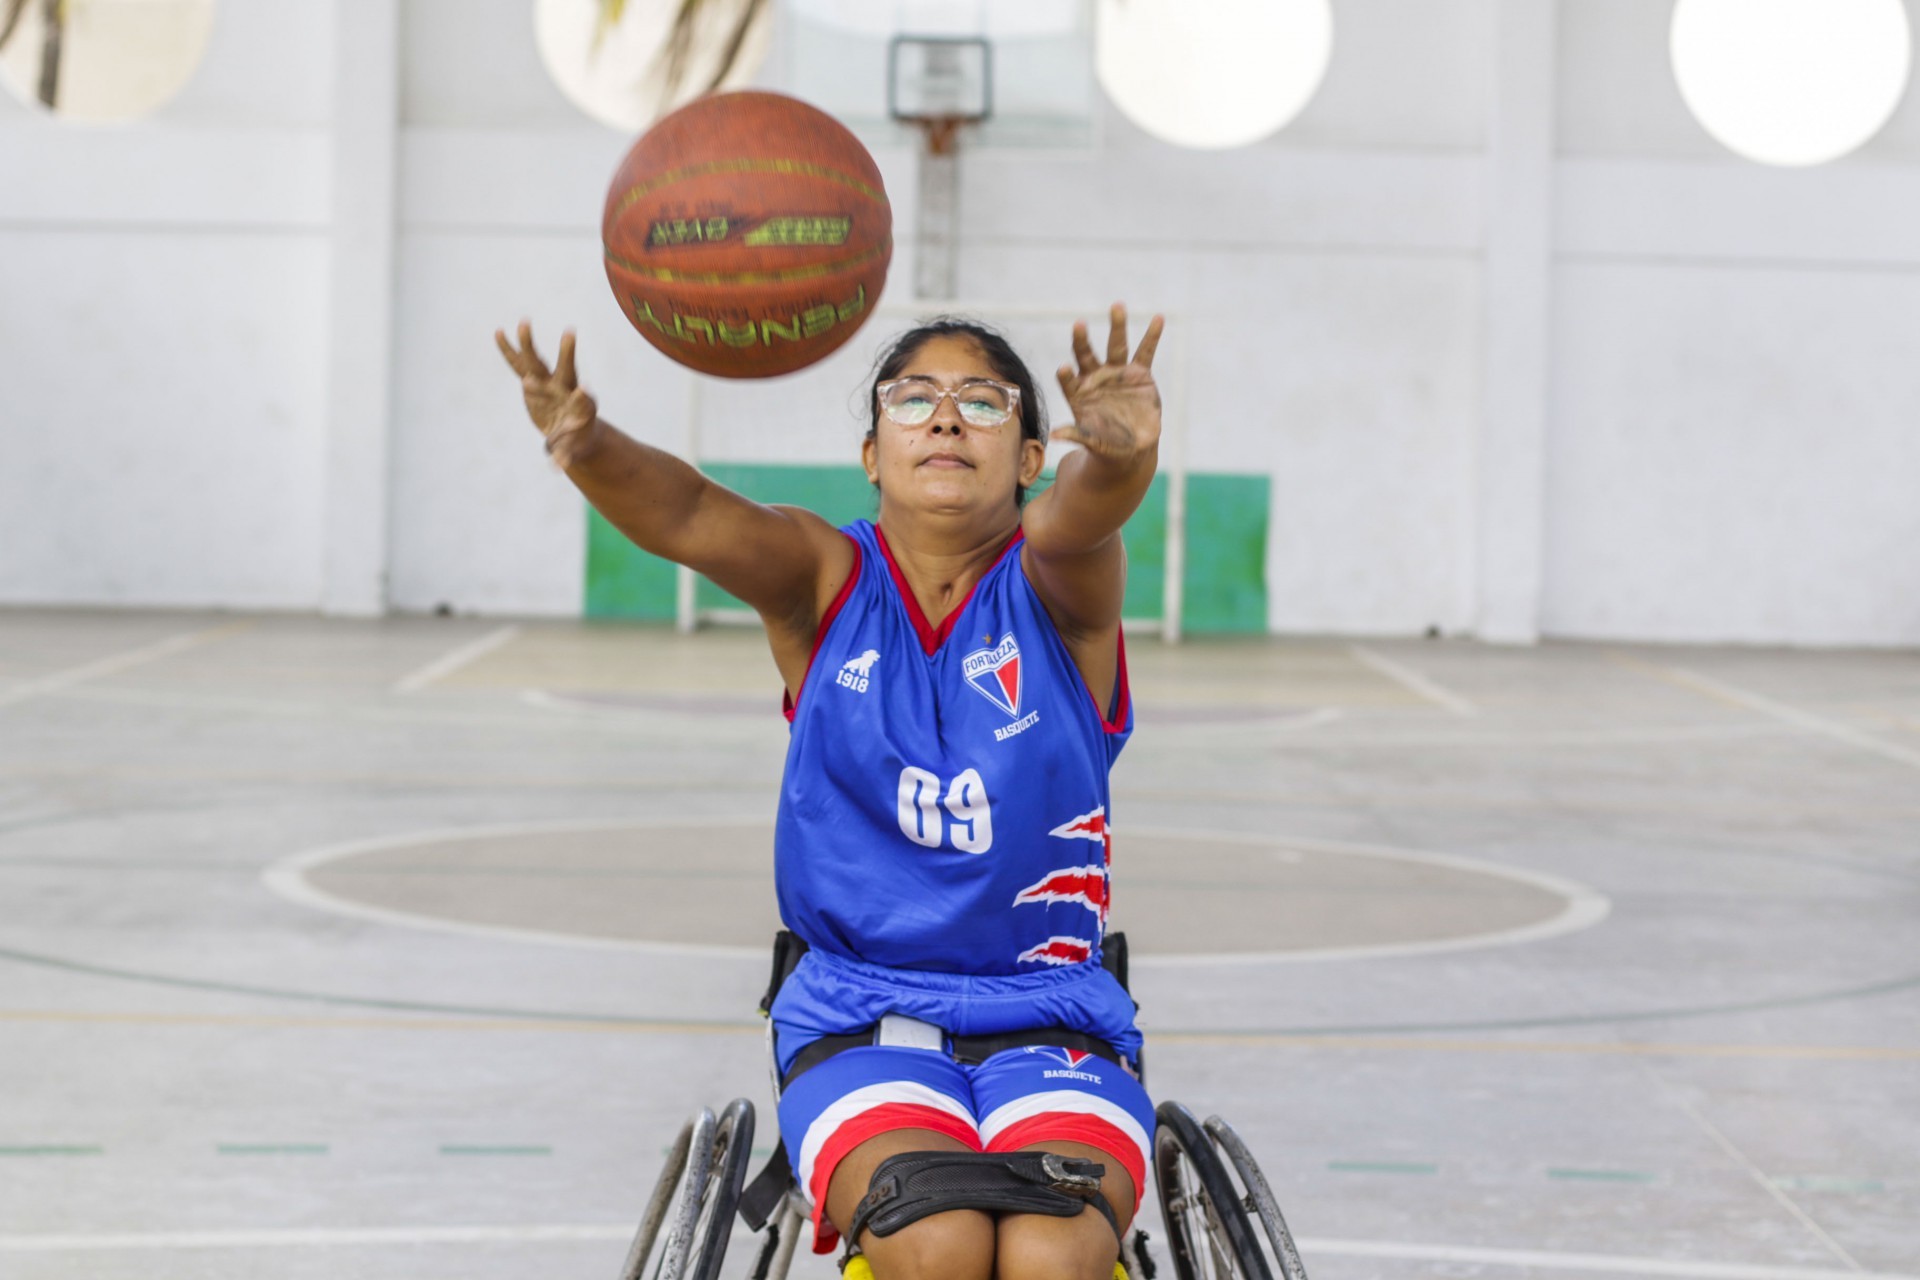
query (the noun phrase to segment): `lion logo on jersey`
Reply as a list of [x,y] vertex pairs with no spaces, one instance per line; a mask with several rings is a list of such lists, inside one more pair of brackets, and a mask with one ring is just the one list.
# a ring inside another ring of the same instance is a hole
[[857,657],[845,662],[835,678],[837,684],[859,693],[865,693],[869,687],[871,670],[880,657],[877,650],[869,648]]

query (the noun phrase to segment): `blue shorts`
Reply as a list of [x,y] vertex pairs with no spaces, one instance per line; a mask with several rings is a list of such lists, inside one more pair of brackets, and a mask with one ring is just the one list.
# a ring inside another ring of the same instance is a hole
[[1094,1147],[1131,1176],[1137,1194],[1133,1206],[1114,1206],[1124,1219],[1145,1192],[1155,1121],[1152,1104],[1140,1083],[1125,1069],[1095,1055],[1061,1048],[1024,1047],[1001,1051],[978,1065],[963,1065],[938,1050],[889,1046],[860,1046],[832,1055],[800,1075],[784,1091],[779,1102],[779,1127],[787,1142],[796,1177],[811,1207],[815,1252],[830,1252],[838,1235],[823,1215],[828,1186],[839,1161],[863,1142],[898,1128],[926,1129],[951,1137],[976,1151],[1009,1152],[1040,1144],[1075,1142]]

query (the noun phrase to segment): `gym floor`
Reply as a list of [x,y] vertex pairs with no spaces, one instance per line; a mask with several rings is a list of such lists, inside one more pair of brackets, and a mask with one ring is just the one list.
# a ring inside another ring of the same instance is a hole
[[[417,618],[362,623],[301,617],[0,610],[0,1272],[10,1279],[614,1277],[665,1147],[694,1108],[749,1096],[773,1145],[759,998],[774,928],[769,835],[785,737],[774,673],[757,632]],[[1920,654],[1558,644],[1511,650],[1455,641],[1201,640],[1170,649],[1138,636],[1129,645],[1139,725],[1115,775],[1115,926],[1132,938],[1151,1092],[1232,1122],[1260,1158],[1316,1280],[1455,1276],[1808,1278],[1920,1272]],[[1142,1220],[1171,1275],[1152,1200]],[[828,1261],[801,1257],[795,1276],[832,1277]],[[743,1236],[725,1273],[746,1274]]]

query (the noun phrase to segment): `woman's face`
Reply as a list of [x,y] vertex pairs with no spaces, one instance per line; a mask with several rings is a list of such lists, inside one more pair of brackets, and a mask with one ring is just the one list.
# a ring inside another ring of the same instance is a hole
[[[1044,463],[1045,449],[1041,442],[1023,439],[1019,412],[996,428],[973,427],[962,418],[952,396],[942,396],[930,421],[916,427],[902,427],[881,414],[873,437],[863,444],[863,461],[869,480],[879,486],[883,508],[892,503],[917,511],[957,513],[1003,504],[1017,511],[1016,488],[1034,483]],[[896,378],[927,378],[948,390],[977,379],[1008,382],[969,338],[943,335],[928,339],[913,353]]]

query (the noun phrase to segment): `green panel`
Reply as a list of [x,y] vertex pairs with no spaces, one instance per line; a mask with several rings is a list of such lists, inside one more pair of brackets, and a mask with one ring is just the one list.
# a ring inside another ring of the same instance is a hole
[[675,566],[638,548],[589,505],[588,519],[584,614],[587,618],[612,619],[674,620],[676,610]]
[[1266,633],[1268,624],[1265,560],[1270,506],[1270,479],[1263,475],[1189,474],[1186,510],[1186,558],[1182,577],[1184,596],[1182,615],[1183,629],[1196,633]]
[[[1183,628],[1190,632],[1263,632],[1266,628],[1265,552],[1270,485],[1265,476],[1196,474],[1188,476],[1188,536],[1184,583]],[[586,617],[672,620],[675,610],[674,566],[638,549],[590,508],[587,539]],[[875,494],[859,467],[710,463],[704,469],[713,479],[754,500],[798,505],[815,511],[837,526],[875,513]],[[1159,476],[1123,532],[1130,562],[1125,616],[1151,619],[1162,612],[1167,479]],[[697,581],[696,602],[701,609],[739,607],[739,602],[703,577]],[[1034,488],[1038,493],[1052,480],[1050,475]]]
[[[713,480],[757,502],[798,506],[813,511],[837,527],[863,517],[873,518],[877,510],[877,495],[861,467],[848,465],[786,465],[730,463],[708,463],[701,468]],[[700,609],[743,608],[744,604],[702,576],[696,582],[696,607]]]
[[1123,529],[1122,534],[1128,557],[1128,577],[1122,616],[1140,619],[1159,618],[1164,610],[1164,585],[1167,496],[1167,477],[1160,475],[1155,477],[1141,505]]

